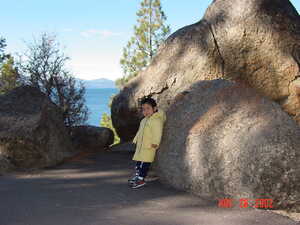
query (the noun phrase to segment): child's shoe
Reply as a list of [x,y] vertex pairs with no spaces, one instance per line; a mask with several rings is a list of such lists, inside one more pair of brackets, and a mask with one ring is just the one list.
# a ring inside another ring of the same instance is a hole
[[145,185],[147,183],[145,181],[141,179],[137,179],[132,185],[133,190],[134,189],[139,188]]
[[128,184],[131,185],[132,185],[138,180],[138,176],[137,175],[128,180]]

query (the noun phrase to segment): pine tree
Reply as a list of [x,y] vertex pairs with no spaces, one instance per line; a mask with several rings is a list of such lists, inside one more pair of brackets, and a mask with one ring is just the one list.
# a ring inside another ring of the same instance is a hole
[[0,94],[3,94],[15,88],[15,87],[19,86],[20,82],[20,76],[16,67],[14,61],[13,57],[9,56],[3,63],[0,70]]
[[20,80],[20,76],[17,69],[15,65],[14,58],[9,54],[5,54],[6,41],[5,39],[0,37],[0,94],[3,94],[11,90],[16,87],[21,83]]
[[134,77],[142,70],[149,65],[152,59],[155,55],[160,45],[166,38],[170,34],[170,29],[169,25],[165,25],[166,17],[162,9],[160,0],[142,0],[139,11],[137,13],[138,18],[137,21],[137,25],[134,25],[134,34],[123,49],[123,54],[120,63],[122,67],[123,71],[123,77],[117,80],[116,83],[117,87],[121,88],[129,80]]

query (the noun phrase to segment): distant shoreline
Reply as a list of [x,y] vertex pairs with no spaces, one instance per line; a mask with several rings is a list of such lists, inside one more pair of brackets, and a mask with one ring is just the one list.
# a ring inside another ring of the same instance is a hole
[[108,113],[106,114],[110,115],[110,109],[108,105],[110,98],[113,94],[117,94],[120,90],[117,88],[110,88],[107,87],[103,88],[86,88],[85,97],[86,101],[86,105],[91,113],[87,122],[88,125],[99,126],[100,126],[100,123],[102,116],[103,113]]

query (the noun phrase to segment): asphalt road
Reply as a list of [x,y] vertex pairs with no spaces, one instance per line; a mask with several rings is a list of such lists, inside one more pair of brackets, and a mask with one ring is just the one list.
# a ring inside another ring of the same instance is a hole
[[127,179],[132,175],[134,163],[131,159],[131,153],[125,152],[105,152],[88,156],[84,159],[70,161],[58,167],[33,172],[29,174],[16,173],[0,177],[0,225],[251,225],[296,225],[300,224],[286,217],[276,214],[270,210],[265,210],[250,208],[219,208],[216,202],[209,202],[187,193],[175,190],[170,187],[163,185],[157,180],[151,180],[142,189],[130,189],[127,184]]

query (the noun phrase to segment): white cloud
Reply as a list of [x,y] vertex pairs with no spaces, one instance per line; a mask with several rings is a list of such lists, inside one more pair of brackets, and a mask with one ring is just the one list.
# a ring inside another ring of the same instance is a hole
[[84,31],[80,33],[81,35],[82,36],[87,38],[90,37],[97,35],[96,36],[98,35],[105,38],[115,36],[120,36],[121,34],[122,33],[115,32],[108,30],[100,30],[94,29],[91,29]]

